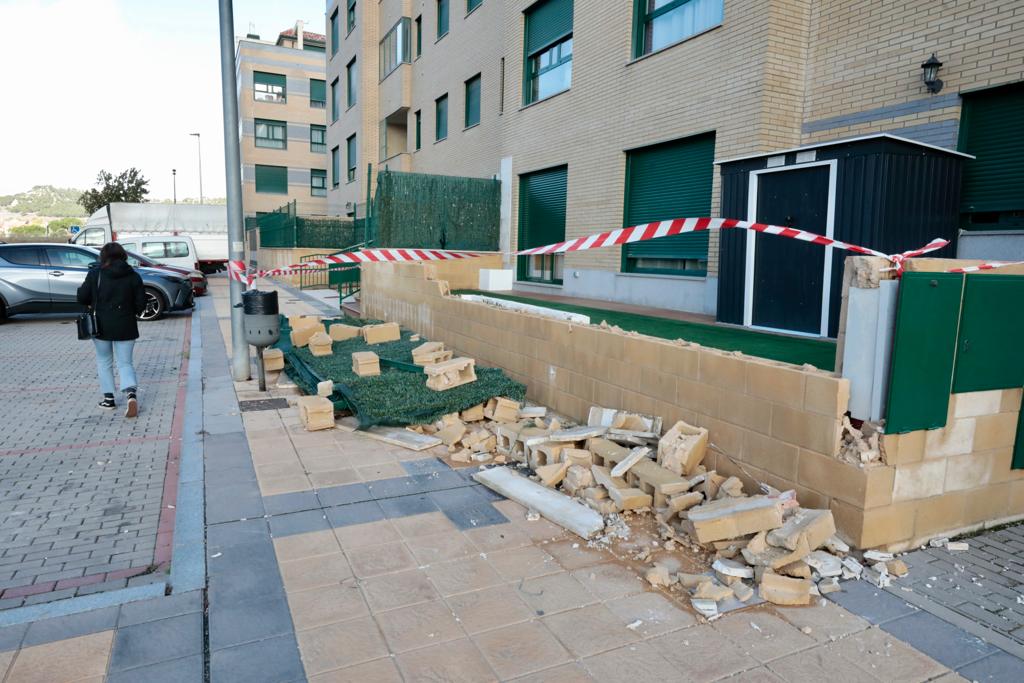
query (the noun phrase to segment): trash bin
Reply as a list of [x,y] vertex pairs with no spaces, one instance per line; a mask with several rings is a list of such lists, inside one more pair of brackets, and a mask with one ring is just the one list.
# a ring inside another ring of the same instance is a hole
[[277,291],[248,290],[242,294],[243,324],[246,342],[256,348],[259,384],[260,391],[266,391],[265,371],[263,357],[263,349],[277,342],[280,337],[280,324]]

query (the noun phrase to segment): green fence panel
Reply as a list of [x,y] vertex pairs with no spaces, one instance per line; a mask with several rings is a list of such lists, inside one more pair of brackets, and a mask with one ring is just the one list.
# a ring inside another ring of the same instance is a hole
[[495,179],[474,178],[385,171],[378,175],[377,190],[374,198],[370,234],[376,246],[399,248],[433,248],[491,251],[498,250],[500,210],[500,182]]
[[338,218],[300,216],[296,215],[295,202],[290,202],[276,210],[259,216],[254,219],[260,231],[260,246],[266,248],[312,248],[330,250],[341,250],[363,240],[362,224]]
[[957,393],[1019,387],[1024,386],[1024,355],[1021,350],[1021,344],[1024,339],[1024,316],[1021,312],[1021,305],[1024,300],[1024,276],[991,274],[967,275],[963,298],[963,309],[958,340],[953,392]]
[[964,276],[959,274],[910,272],[903,275],[900,286],[890,373],[886,433],[898,433],[943,427],[946,423],[952,378]]

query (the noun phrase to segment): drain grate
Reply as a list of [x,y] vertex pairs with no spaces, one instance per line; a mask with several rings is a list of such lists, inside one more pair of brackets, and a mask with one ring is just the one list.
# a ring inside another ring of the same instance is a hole
[[273,399],[267,399],[239,401],[239,408],[241,412],[287,409],[289,405],[287,399],[281,398],[275,398]]

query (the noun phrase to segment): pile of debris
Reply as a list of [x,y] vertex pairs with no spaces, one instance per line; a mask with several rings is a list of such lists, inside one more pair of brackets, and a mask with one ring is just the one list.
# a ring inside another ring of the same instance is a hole
[[510,430],[518,431],[528,428],[539,434],[546,434],[561,429],[559,420],[544,421],[548,410],[544,407],[523,406],[520,402],[501,397],[496,397],[460,412],[446,415],[434,423],[418,425],[407,428],[417,433],[434,436],[446,446],[451,460],[460,463],[488,463],[503,464],[508,461],[508,449],[501,447],[508,442],[500,440]]
[[[781,492],[765,485],[751,495],[737,476],[724,477],[702,465],[708,444],[708,430],[679,421],[662,435],[660,418],[594,407],[585,426],[571,427],[505,416],[493,430],[496,462],[509,461],[533,472],[532,479],[540,485],[573,498],[580,508],[587,506],[608,520],[616,520],[620,513],[653,511],[667,548],[688,547],[713,554],[711,571],[705,574],[679,573],[671,562],[657,561],[647,567],[645,577],[650,584],[689,594],[693,608],[708,617],[717,615],[722,604],[746,603],[755,597],[780,605],[808,605],[813,596],[839,590],[839,578],[862,578],[882,587],[908,571],[904,563],[888,553],[868,551],[859,560],[837,535],[831,511],[800,508],[794,491]],[[476,479],[513,498],[521,490],[534,506],[545,499],[503,477],[480,473]],[[555,522],[588,529],[585,515],[567,516],[563,505]],[[465,447],[465,425],[449,425],[436,433],[458,434]],[[478,462],[485,461],[470,445],[468,459]]]

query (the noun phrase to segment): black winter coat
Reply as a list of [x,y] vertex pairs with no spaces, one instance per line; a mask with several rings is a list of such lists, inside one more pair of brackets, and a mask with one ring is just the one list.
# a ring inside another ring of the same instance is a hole
[[137,339],[139,335],[136,316],[145,310],[146,298],[142,279],[127,262],[114,260],[107,268],[94,267],[90,269],[85,281],[78,289],[77,296],[78,303],[92,307],[96,312],[98,327],[97,339],[110,341],[124,341]]

